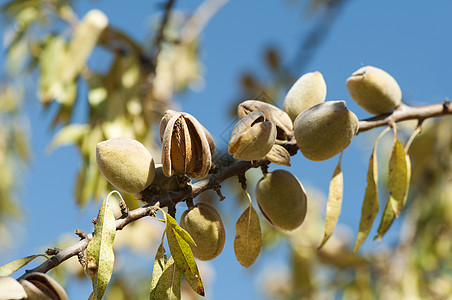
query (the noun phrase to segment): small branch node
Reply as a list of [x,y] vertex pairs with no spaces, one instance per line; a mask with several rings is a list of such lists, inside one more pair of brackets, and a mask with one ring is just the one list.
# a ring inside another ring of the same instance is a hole
[[213,186],[213,188],[217,194],[220,198],[220,201],[224,201],[222,200],[226,199],[226,197],[222,195],[221,190],[221,185],[219,184],[217,184]]
[[451,107],[451,100],[447,98],[446,97],[443,103],[443,111],[445,112],[449,111],[449,110]]
[[86,263],[85,256],[83,252],[84,251],[81,251],[77,253],[77,257],[80,264],[84,269],[86,267]]
[[238,175],[238,180],[240,184],[241,182],[241,188],[246,191],[247,190],[247,186],[246,177],[244,173]]
[[54,247],[56,248],[48,248],[45,252],[46,255],[53,256],[58,254],[60,250],[61,249]]
[[76,235],[80,237],[81,240],[84,239],[88,238],[87,237],[87,236],[82,230],[76,229],[75,232]]
[[262,174],[267,174],[268,172],[268,164],[264,164],[260,166],[262,167],[261,168]]
[[174,218],[175,218],[176,214],[176,205],[171,205],[169,206],[168,207],[168,214]]
[[193,198],[189,197],[191,198],[187,198],[185,201],[187,205],[188,209],[192,209],[194,206]]
[[95,226],[97,223],[97,218],[93,218],[92,221],[92,222]]
[[121,198],[120,204],[119,204],[121,212],[121,217],[119,218],[123,219],[126,218],[129,214],[129,210],[124,200],[122,199]]

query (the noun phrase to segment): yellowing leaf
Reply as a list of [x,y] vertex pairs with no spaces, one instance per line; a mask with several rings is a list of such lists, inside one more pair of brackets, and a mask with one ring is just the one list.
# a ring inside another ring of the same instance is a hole
[[404,205],[406,192],[407,194],[408,176],[407,163],[405,151],[403,146],[397,137],[392,151],[389,163],[388,183],[391,202],[392,207],[397,218],[398,217]]
[[259,219],[258,215],[252,206],[250,205],[242,214],[239,218],[236,224],[236,234],[234,242],[234,249],[236,257],[240,264],[247,268],[247,267],[251,266],[257,257],[261,249],[262,245],[262,233]]
[[21,258],[7,264],[0,267],[0,276],[8,276],[10,275],[36,258],[40,256],[48,258],[44,255],[40,254],[36,255],[33,255]]
[[378,139],[375,143],[369,162],[369,166],[367,176],[367,185],[363,202],[361,213],[361,217],[359,227],[359,231],[353,249],[354,254],[359,249],[366,239],[371,229],[376,216],[377,216],[379,208],[378,195],[378,168],[376,151]]
[[114,215],[108,200],[113,191],[106,198],[103,202],[100,208],[92,239],[87,247],[87,270],[92,280],[94,293],[97,299],[101,300],[103,296],[112,274],[114,263],[114,257],[113,246],[116,230],[116,224]]
[[341,170],[341,161],[342,155],[341,155],[330,182],[328,200],[327,204],[325,225],[324,232],[324,237],[319,247],[319,249],[323,247],[333,232],[338,220],[339,216],[341,212],[341,208],[343,195],[343,174]]
[[181,271],[187,281],[194,291],[200,295],[204,296],[204,288],[192,251],[188,242],[192,242],[194,243],[192,239],[186,231],[178,225],[175,219],[165,212],[166,227],[166,231],[169,248],[177,266]]
[[377,231],[378,235],[374,237],[374,241],[377,237],[380,242],[381,240],[384,235],[388,230],[392,224],[395,218],[395,214],[391,206],[391,196],[390,196],[384,210],[380,224]]
[[165,267],[155,288],[155,293],[150,296],[150,300],[159,300],[164,299],[173,300],[177,300],[181,299],[181,272],[174,260],[171,256],[165,266]]
[[[396,216],[392,207],[392,203],[397,200],[392,199],[391,194],[386,205],[379,227],[377,231],[378,235],[374,237],[374,240],[378,238],[380,242],[384,235],[388,230],[392,224]],[[410,158],[407,154],[405,157],[407,169],[407,179],[406,177],[407,182],[406,186],[405,195],[402,201],[402,208],[405,204],[407,199],[409,187],[411,176],[411,162]]]
[[163,240],[157,251],[155,258],[153,271],[152,275],[150,291],[151,298],[152,300],[155,295],[155,289],[164,270],[167,262],[167,258],[165,254],[165,250],[163,246]]

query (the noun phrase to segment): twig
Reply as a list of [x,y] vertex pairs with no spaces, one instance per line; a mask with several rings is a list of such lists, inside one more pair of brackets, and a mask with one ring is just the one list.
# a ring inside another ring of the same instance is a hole
[[426,106],[416,107],[411,107],[403,104],[396,108],[393,113],[381,115],[371,118],[359,121],[359,129],[358,133],[364,132],[375,128],[383,126],[388,125],[391,121],[397,123],[402,121],[411,120],[415,120],[422,121],[426,119],[441,116],[448,115],[452,114],[452,105],[448,105],[447,100],[443,103],[439,103]]

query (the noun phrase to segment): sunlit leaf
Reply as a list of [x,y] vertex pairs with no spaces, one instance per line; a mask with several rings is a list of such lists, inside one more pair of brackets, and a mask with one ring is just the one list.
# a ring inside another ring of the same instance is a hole
[[259,219],[258,215],[252,206],[250,205],[242,214],[239,218],[236,224],[236,234],[234,242],[234,250],[238,261],[245,267],[251,266],[257,257],[261,249],[262,245],[262,233]]
[[7,264],[0,267],[0,276],[8,276],[10,275],[36,258],[42,256],[48,258],[44,255],[40,254],[36,255],[33,255],[21,258]]
[[367,176],[367,185],[361,211],[361,217],[359,227],[359,231],[353,249],[354,254],[359,249],[366,239],[371,229],[376,216],[377,216],[379,208],[378,193],[378,167],[376,151],[377,149],[377,141],[376,141],[370,158]]
[[50,145],[50,150],[54,150],[56,148],[61,146],[74,145],[78,144],[85,134],[89,132],[90,128],[89,124],[70,124],[63,127],[56,135],[52,141]]
[[[374,240],[378,238],[380,242],[384,235],[388,230],[392,224],[396,216],[392,207],[392,203],[395,201],[390,194],[389,200],[386,205],[379,227],[377,231],[378,235],[374,237]],[[406,186],[405,195],[402,201],[402,207],[405,205],[408,195],[409,184],[411,179],[411,162],[410,158],[407,154],[405,157],[407,169],[407,179],[406,177],[407,182]]]
[[109,203],[109,197],[114,192],[111,192],[105,199],[101,205],[95,226],[93,237],[86,249],[87,255],[87,270],[91,278],[93,285],[93,289],[97,299],[101,299],[103,296],[112,274],[114,263],[114,259],[113,244],[116,232],[116,224],[114,215]]
[[374,241],[377,237],[380,242],[381,240],[384,235],[388,230],[392,224],[395,218],[395,214],[392,208],[391,203],[391,195],[387,202],[381,219],[380,224],[377,230],[378,235],[374,237]]
[[343,195],[343,174],[341,170],[341,161],[342,155],[341,155],[330,182],[328,199],[326,213],[325,225],[324,232],[324,236],[319,248],[322,248],[323,246],[328,240],[332,234],[337,223],[339,216],[341,212],[341,208]]
[[155,258],[154,265],[151,282],[150,291],[151,298],[152,300],[155,295],[155,289],[164,270],[167,262],[167,258],[163,244],[163,239],[162,242],[159,247],[156,254]]
[[68,50],[67,60],[65,64],[65,71],[63,75],[63,80],[66,82],[72,82],[85,66],[87,60],[96,45],[101,34],[108,24],[108,17],[99,10],[90,10],[83,18],[76,28],[75,28],[73,37],[68,46]]
[[392,151],[389,163],[388,183],[391,202],[392,207],[397,218],[398,217],[404,205],[408,182],[408,176],[407,163],[405,151],[403,146],[397,137]]
[[165,212],[166,227],[166,231],[168,243],[171,253],[177,265],[192,289],[200,295],[204,295],[204,288],[192,251],[188,242],[193,242],[192,237],[187,241],[189,234],[177,224],[175,219],[166,213]]
[[181,272],[174,260],[172,255],[168,260],[155,288],[155,293],[150,295],[150,299],[153,300],[167,299],[170,300],[177,300],[181,299]]

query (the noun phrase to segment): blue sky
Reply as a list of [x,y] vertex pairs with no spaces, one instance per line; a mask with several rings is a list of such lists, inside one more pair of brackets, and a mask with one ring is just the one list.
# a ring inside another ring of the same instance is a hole
[[[444,101],[444,97],[452,97],[452,27],[449,22],[452,11],[452,2],[444,0],[432,1],[358,1],[349,0],[323,43],[304,69],[291,68],[297,75],[313,71],[321,71],[327,83],[327,100],[346,100],[349,107],[361,120],[370,116],[351,101],[345,86],[345,79],[362,65],[373,65],[386,70],[395,77],[402,89],[404,101],[412,105],[422,105]],[[316,18],[303,13],[304,1],[243,1],[231,0],[210,22],[202,37],[202,60],[205,73],[205,88],[199,91],[192,91],[177,97],[176,102],[181,109],[193,115],[209,129],[218,144],[222,143],[220,135],[231,122],[229,114],[230,101],[238,96],[238,77],[244,70],[251,70],[265,78],[268,74],[262,63],[263,48],[272,45],[281,51],[284,65],[292,62],[301,41],[314,24]],[[87,231],[91,230],[91,218],[97,214],[98,204],[90,206],[84,211],[79,211],[72,198],[74,178],[80,162],[76,150],[70,147],[62,148],[50,154],[46,150],[55,132],[49,130],[51,115],[42,112],[32,91],[26,105],[31,118],[31,138],[33,149],[33,160],[24,177],[24,189],[19,195],[27,217],[14,230],[16,239],[12,249],[0,255],[0,265],[17,258],[39,252],[49,246],[62,234],[78,228]],[[208,299],[232,299],[239,291],[241,299],[261,299],[256,279],[264,266],[284,259],[284,247],[274,253],[260,257],[258,261],[259,266],[246,270],[235,261],[232,244],[234,235],[230,232],[225,250],[212,264],[216,269],[216,278]],[[367,171],[367,163],[372,146],[371,140],[380,129],[374,132],[357,136],[342,158],[345,186],[343,209],[339,222],[351,228],[352,236],[356,236]],[[139,40],[143,38],[157,9],[153,1],[99,1],[79,1],[75,9],[81,16],[92,8],[99,8],[107,14],[112,25],[123,29]],[[310,162],[299,154],[293,158],[291,171],[307,186],[314,186],[326,193],[331,175],[337,162],[337,157],[324,162]],[[190,11],[202,2],[189,0],[177,3],[179,8]],[[387,243],[397,240],[397,226],[383,240]],[[382,247],[369,240],[363,246],[364,252]],[[90,285],[84,285],[76,294],[87,295]],[[5,48],[1,49],[0,66],[4,65]],[[238,213],[230,219],[238,219]]]

